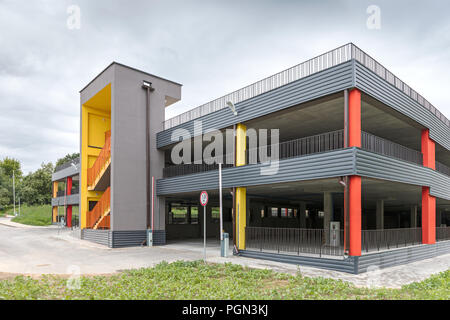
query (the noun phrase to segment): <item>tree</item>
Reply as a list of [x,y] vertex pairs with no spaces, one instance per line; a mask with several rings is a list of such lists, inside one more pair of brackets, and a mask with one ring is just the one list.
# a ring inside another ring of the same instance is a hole
[[10,178],[5,175],[4,172],[3,168],[0,167],[0,209],[3,209],[8,206],[11,202],[11,196],[10,187],[11,181],[10,183]]
[[21,201],[30,205],[37,205],[50,204],[52,196],[52,174],[54,170],[54,167],[52,163],[42,163],[40,168],[34,172],[29,174],[23,178],[20,184],[19,188],[19,192],[21,197]]
[[22,173],[20,161],[12,158],[7,157],[0,161],[0,168],[2,168],[5,175],[11,177],[13,176],[13,171],[16,178],[20,179],[22,177],[23,173]]
[[67,162],[73,161],[74,160],[80,157],[80,153],[74,153],[72,154],[67,154],[65,157],[58,159],[55,165],[55,168]]

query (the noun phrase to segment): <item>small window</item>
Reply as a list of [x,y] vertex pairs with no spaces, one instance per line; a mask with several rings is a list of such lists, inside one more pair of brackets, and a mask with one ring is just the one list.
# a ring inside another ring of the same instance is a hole
[[211,218],[214,220],[219,220],[220,218],[220,208],[218,207],[212,207],[211,210]]
[[260,214],[261,212],[261,218],[264,218],[265,217],[265,213],[264,208],[262,208]]
[[274,207],[272,207],[270,208],[271,216],[272,217],[278,217],[278,208]]
[[186,206],[176,205],[172,204],[171,210],[169,213],[169,224],[187,224],[188,222],[188,207]]
[[198,216],[198,207],[196,207],[192,206],[191,209],[191,224],[198,224],[199,221]]

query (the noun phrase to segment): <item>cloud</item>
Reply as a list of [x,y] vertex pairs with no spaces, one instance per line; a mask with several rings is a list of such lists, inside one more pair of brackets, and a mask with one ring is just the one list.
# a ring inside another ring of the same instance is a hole
[[[168,108],[165,114],[168,118],[247,85],[317,55],[351,41],[370,54],[425,97],[450,118],[449,97],[443,89],[449,86],[450,23],[446,16],[449,3],[432,2],[412,4],[408,1],[265,1],[123,1],[86,1],[50,1],[0,0],[0,144],[0,158],[7,156],[19,158],[23,164],[25,172],[38,168],[42,162],[54,161],[67,153],[79,151],[79,91],[112,61],[117,61],[184,84],[182,101]],[[367,30],[367,6],[375,4],[381,8],[381,30]],[[81,30],[67,29],[67,7],[74,4],[81,8]]]

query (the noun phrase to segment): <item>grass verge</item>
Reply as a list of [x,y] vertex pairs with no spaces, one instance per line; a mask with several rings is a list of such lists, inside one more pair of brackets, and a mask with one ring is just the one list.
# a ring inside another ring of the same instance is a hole
[[[22,206],[21,209],[20,216],[14,217],[11,221],[27,225],[40,226],[46,226],[52,224],[52,209],[51,205],[42,205],[40,206]],[[11,209],[5,212],[9,215],[13,215],[13,209]],[[18,212],[18,208],[16,208],[16,212]]]
[[337,299],[341,300],[354,299],[371,299],[380,300],[403,299],[450,299],[450,270],[431,277],[424,281],[405,286],[400,289],[378,289],[358,288],[347,282],[332,279],[304,277],[300,274],[294,275],[282,274],[269,270],[250,269],[238,265],[228,264],[206,264],[200,261],[194,262],[176,262],[169,264],[164,262],[152,268],[126,271],[116,275],[108,276],[83,277],[79,278],[79,289],[70,289],[67,284],[70,280],[57,276],[45,276],[38,280],[21,276],[11,280],[0,280],[0,299],[146,299],[166,300],[173,299],[232,299],[280,299],[284,300],[291,299],[299,300],[308,299]]

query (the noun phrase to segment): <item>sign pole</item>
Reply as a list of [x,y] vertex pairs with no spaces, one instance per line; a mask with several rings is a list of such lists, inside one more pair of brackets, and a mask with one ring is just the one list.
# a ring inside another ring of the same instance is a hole
[[209,197],[207,192],[206,191],[202,191],[200,195],[200,204],[203,206],[204,210],[204,260],[206,264],[206,207],[208,203]]
[[204,260],[206,264],[206,204],[204,207]]
[[219,163],[219,197],[220,221],[220,233],[221,251],[221,255],[223,258],[224,254],[224,250],[223,248],[224,244],[223,225],[223,214],[222,195],[222,163]]

